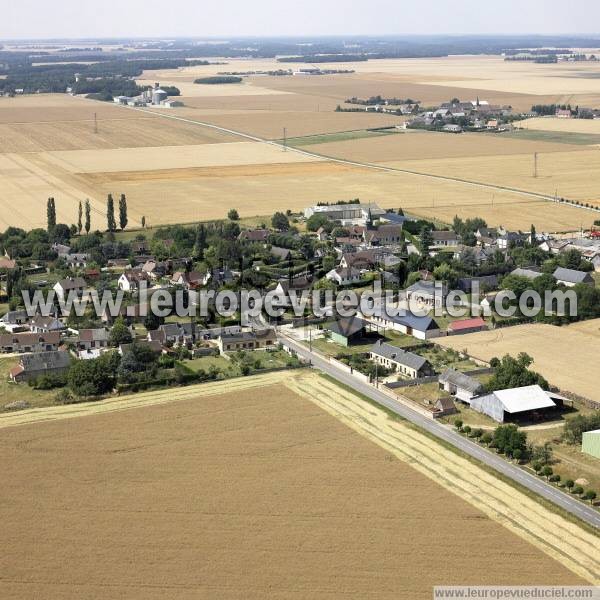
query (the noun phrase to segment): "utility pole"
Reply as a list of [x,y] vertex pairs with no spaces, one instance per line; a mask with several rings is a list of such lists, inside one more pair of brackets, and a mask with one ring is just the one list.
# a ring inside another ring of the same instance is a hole
[[287,131],[285,127],[283,129],[283,147],[284,151],[287,151]]
[[536,178],[538,177],[538,154],[536,151],[534,154],[534,166],[533,177]]
[[98,128],[97,117],[97,113],[94,113],[94,133],[97,134],[98,134]]

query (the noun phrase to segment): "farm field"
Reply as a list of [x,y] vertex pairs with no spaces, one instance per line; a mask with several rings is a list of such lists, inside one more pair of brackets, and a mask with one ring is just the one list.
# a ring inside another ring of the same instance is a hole
[[[104,228],[105,195],[127,193],[132,227],[144,217],[153,225],[224,217],[230,207],[236,207],[242,217],[268,216],[275,210],[299,210],[315,202],[355,198],[450,223],[454,217],[482,216],[489,224],[526,230],[533,222],[540,231],[569,231],[591,224],[595,214],[494,189],[400,173],[386,173],[313,159],[223,133],[195,122],[204,122],[269,139],[282,139],[284,127],[290,142],[320,154],[447,177],[454,177],[598,203],[600,151],[581,144],[593,140],[566,136],[596,135],[562,131],[566,139],[517,139],[515,134],[509,137],[454,135],[415,132],[371,136],[368,129],[400,124],[405,118],[391,115],[334,112],[348,97],[376,95],[416,98],[426,105],[455,98],[476,99],[528,109],[535,103],[568,102],[589,105],[600,96],[599,64],[540,65],[503,62],[502,58],[481,56],[323,64],[323,68],[356,69],[354,74],[314,76],[250,76],[242,84],[213,86],[192,84],[195,78],[223,71],[300,68],[308,65],[267,60],[226,60],[227,64],[145,72],[139,80],[180,86],[185,108],[134,110],[61,94],[0,98],[0,192],[11,209],[0,211],[0,228],[44,226],[46,198],[56,197],[59,222],[74,222],[79,201],[89,197],[93,207],[92,227]],[[539,177],[532,178],[533,152],[538,152]],[[94,133],[94,112],[97,116],[98,133]],[[543,131],[528,129],[529,136]],[[538,79],[551,80],[542,87]]]
[[553,143],[539,143],[526,140],[518,140],[506,138],[501,135],[496,136],[474,133],[468,133],[461,135],[413,130],[407,130],[385,139],[377,138],[334,142],[315,145],[310,149],[321,154],[365,162],[387,162],[396,161],[450,158],[463,158],[488,156],[492,157],[508,155],[530,155],[534,152],[545,153],[569,150],[580,150],[580,146],[569,146]]
[[[265,597],[276,593],[281,598],[328,597],[429,598],[434,584],[527,584],[534,580],[548,585],[598,583],[598,539],[400,422],[390,421],[385,414],[317,375],[304,373],[274,374],[121,398],[88,406],[58,407],[45,416],[25,413],[1,417],[4,485],[0,513],[4,524],[1,595],[15,599],[42,596],[69,598],[198,598]],[[40,502],[14,503],[13,498],[30,496],[34,486]],[[466,541],[460,554],[450,551],[463,536]],[[57,452],[72,459],[55,461]],[[145,410],[123,410],[145,404]]]
[[538,178],[533,177],[533,155],[511,155],[488,157],[441,158],[436,160],[418,161],[389,161],[388,165],[437,175],[462,178],[495,185],[508,186],[553,196],[556,192],[560,196],[596,205],[600,204],[600,195],[598,191],[600,184],[600,149],[588,149],[577,152],[554,152],[538,155]]
[[568,132],[586,134],[600,134],[600,119],[573,119],[551,118],[533,118],[524,120],[518,123],[519,128],[530,130],[561,132]]
[[[543,324],[529,324],[464,335],[439,338],[434,341],[445,347],[450,347],[460,351],[466,349],[469,355],[485,361],[508,354],[515,356],[520,352],[525,352],[534,358],[533,369],[539,372],[552,384],[563,390],[572,392],[596,401],[600,401],[596,371],[598,348],[598,342],[600,335],[600,319],[595,319],[560,327]],[[570,349],[560,354],[561,369],[556,369],[557,347]]]

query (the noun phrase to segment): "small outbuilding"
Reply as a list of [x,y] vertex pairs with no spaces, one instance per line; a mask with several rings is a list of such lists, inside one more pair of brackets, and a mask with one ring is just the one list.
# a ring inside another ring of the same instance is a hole
[[472,399],[483,392],[483,385],[476,379],[453,369],[449,368],[438,378],[439,387],[455,397],[459,400],[470,405]]
[[347,346],[364,338],[366,331],[366,322],[357,317],[352,317],[350,318],[341,318],[325,328],[331,333],[331,339],[336,343],[343,346]]
[[448,335],[464,334],[483,331],[488,329],[487,325],[482,317],[475,317],[474,318],[458,320],[454,321],[449,324],[447,329]]

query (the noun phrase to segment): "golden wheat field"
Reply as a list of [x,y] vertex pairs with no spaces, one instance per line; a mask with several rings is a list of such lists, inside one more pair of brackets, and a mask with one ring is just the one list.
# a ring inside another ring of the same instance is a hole
[[519,127],[530,130],[548,131],[590,134],[600,134],[600,119],[576,119],[554,118],[530,118],[519,123]]
[[[522,325],[460,336],[453,336],[437,339],[436,343],[459,350],[466,350],[472,356],[485,361],[508,354],[515,356],[520,352],[525,352],[534,358],[533,369],[541,373],[551,384],[599,402],[600,396],[597,381],[597,368],[598,338],[600,334],[600,318],[562,327],[540,324]],[[557,370],[557,348],[564,348],[569,350],[560,353],[559,359],[561,368]]]
[[[490,485],[487,474],[403,424],[386,420],[383,413],[313,374],[278,374],[138,395],[92,405],[54,408],[39,423],[34,414],[10,415],[2,422],[2,502],[3,542],[1,590],[3,597],[103,598],[283,598],[431,598],[433,584],[581,584],[598,581],[598,539],[496,480]],[[451,550],[464,538],[460,554]],[[13,501],[22,497],[34,498],[27,503]]]
[[596,205],[600,204],[600,148],[576,151],[539,153],[537,159],[537,178],[534,169],[534,154],[522,154],[487,156],[474,155],[469,157],[398,161],[390,161],[385,163],[393,166],[441,176],[455,177],[502,186],[506,186],[553,196],[564,197]]
[[[271,60],[225,60],[226,64],[145,72],[139,80],[145,84],[158,82],[180,86],[185,108],[137,110],[55,93],[0,99],[0,195],[11,208],[0,212],[0,226],[44,226],[46,197],[56,197],[59,221],[74,223],[79,201],[89,197],[93,205],[92,227],[104,228],[105,195],[127,193],[132,227],[144,216],[154,224],[224,217],[230,207],[236,207],[242,216],[266,215],[281,209],[299,210],[314,202],[356,198],[449,222],[455,217],[482,216],[490,224],[525,230],[533,223],[543,231],[567,231],[590,225],[594,218],[592,213],[486,187],[400,173],[387,173],[319,161],[258,143],[202,125],[211,124],[268,139],[297,138],[323,134],[322,144],[311,138],[306,150],[325,155],[482,183],[506,186],[593,203],[598,201],[599,149],[568,139],[553,141],[529,138],[437,134],[417,132],[371,137],[364,130],[397,125],[404,119],[393,115],[334,112],[350,96],[380,95],[438,103],[451,98],[476,99],[528,109],[535,103],[568,102],[590,105],[600,94],[599,65],[568,63],[545,65],[504,62],[500,57],[479,56],[324,64],[323,68],[354,69],[356,73],[318,76],[250,76],[238,85],[205,86],[192,83],[195,78],[220,72],[308,67]],[[558,119],[542,120],[528,125],[554,127]],[[560,126],[572,135],[590,132],[574,130],[572,121]],[[533,177],[533,154],[538,152],[538,178]]]

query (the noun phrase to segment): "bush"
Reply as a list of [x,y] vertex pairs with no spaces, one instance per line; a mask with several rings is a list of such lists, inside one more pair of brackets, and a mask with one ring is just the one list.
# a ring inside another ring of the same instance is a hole
[[487,432],[483,434],[481,438],[481,441],[487,445],[488,445],[492,442],[493,438],[491,434],[488,432]]
[[460,419],[455,419],[454,422],[454,424],[457,430],[461,430],[463,425],[463,421]]
[[554,474],[550,476],[548,480],[553,483],[558,483],[562,480],[561,479],[560,475],[556,474]]
[[582,487],[578,485],[571,489],[571,493],[575,494],[576,495],[580,495],[584,493],[583,487]]
[[543,467],[542,463],[541,463],[537,461],[532,464],[532,468],[533,468],[535,472],[539,474]]
[[597,493],[593,490],[587,490],[583,496],[584,499],[590,501],[591,504],[597,497]]
[[462,428],[462,433],[468,435],[470,434],[472,430],[470,426],[467,425]]
[[548,467],[547,465],[543,467],[541,471],[541,475],[546,477],[548,480],[550,477],[553,473],[553,469],[549,466]]
[[569,489],[570,492],[572,488],[573,488],[575,484],[573,480],[569,479],[568,478],[565,482],[565,487]]
[[471,437],[478,439],[482,437],[483,433],[483,430],[480,428],[475,428],[477,429],[473,429],[471,433]]

